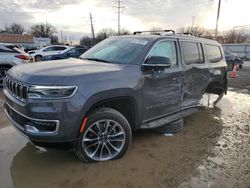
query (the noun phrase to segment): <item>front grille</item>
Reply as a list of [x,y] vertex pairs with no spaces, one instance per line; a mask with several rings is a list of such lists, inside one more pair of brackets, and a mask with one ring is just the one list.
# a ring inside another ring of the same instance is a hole
[[8,87],[9,92],[16,98],[22,101],[25,101],[26,100],[28,95],[28,91],[29,87],[19,82],[12,80],[8,78],[6,78],[5,83],[7,89]]

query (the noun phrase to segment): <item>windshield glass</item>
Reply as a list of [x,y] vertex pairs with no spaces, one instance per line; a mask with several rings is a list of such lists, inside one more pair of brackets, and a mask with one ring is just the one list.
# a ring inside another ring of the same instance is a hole
[[84,59],[100,61],[111,63],[122,64],[129,64],[133,62],[146,45],[148,43],[149,39],[145,39],[125,38],[119,37],[117,38],[113,37],[115,38],[110,38],[103,41],[83,54],[80,59]]

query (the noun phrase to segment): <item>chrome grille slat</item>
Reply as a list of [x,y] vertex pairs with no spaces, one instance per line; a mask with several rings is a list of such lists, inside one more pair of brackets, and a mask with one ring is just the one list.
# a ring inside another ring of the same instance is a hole
[[21,102],[25,102],[27,99],[29,87],[27,85],[20,83],[17,81],[15,81],[9,78],[7,78],[5,83],[6,87],[11,95],[17,99],[23,101]]
[[21,85],[20,88],[20,98],[23,98],[23,92],[22,94],[23,85]]

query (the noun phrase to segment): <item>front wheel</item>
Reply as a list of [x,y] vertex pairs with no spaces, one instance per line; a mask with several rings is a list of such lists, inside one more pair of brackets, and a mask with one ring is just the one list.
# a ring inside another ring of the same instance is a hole
[[4,84],[4,80],[6,76],[7,72],[9,69],[10,68],[4,67],[0,67],[0,88],[2,88]]
[[105,161],[115,159],[122,157],[127,150],[131,142],[132,137],[132,133],[131,128],[128,122],[124,116],[119,112],[113,109],[109,108],[103,108],[90,115],[88,119],[85,127],[76,146],[75,151],[78,157],[82,160],[86,162],[92,162]]

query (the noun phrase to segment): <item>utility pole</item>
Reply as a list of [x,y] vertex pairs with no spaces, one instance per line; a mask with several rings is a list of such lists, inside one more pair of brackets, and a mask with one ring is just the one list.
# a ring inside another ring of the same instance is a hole
[[194,24],[195,16],[192,16],[192,25],[191,29],[193,30]]
[[220,12],[221,0],[219,0],[218,5],[217,17],[216,22],[215,36],[215,40],[217,40],[218,29],[218,25]]
[[92,15],[93,14],[89,13],[90,17],[91,28],[92,38],[93,43],[95,38],[94,28],[93,24]]
[[117,12],[118,22],[118,36],[120,33],[121,27],[120,20],[120,16],[122,12],[122,9],[125,7],[121,6],[121,0],[117,0],[117,6],[113,6],[116,8],[117,8]]
[[60,31],[61,35],[61,42],[63,45],[63,35],[62,30]]

